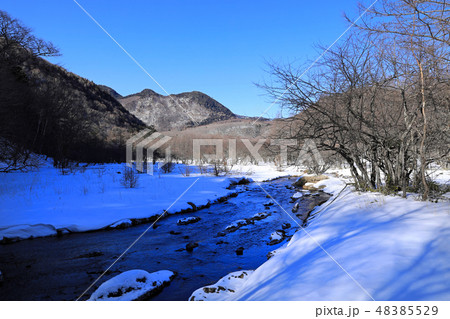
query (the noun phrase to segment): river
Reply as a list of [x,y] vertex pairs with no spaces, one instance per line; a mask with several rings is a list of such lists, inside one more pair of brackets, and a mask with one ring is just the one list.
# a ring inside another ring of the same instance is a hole
[[[276,205],[264,206],[269,200],[259,186],[253,183],[245,186],[238,186],[241,190],[238,196],[193,213],[172,215],[162,219],[140,239],[82,299],[87,299],[102,282],[124,271],[135,269],[141,269],[151,272],[167,269],[177,273],[175,279],[159,294],[150,300],[187,300],[192,292],[198,288],[215,282],[228,273],[243,269],[255,269],[267,260],[267,254],[285,244],[289,238],[299,227]],[[0,266],[4,279],[0,286],[0,300],[74,300],[147,228],[149,223],[124,229],[120,229],[71,234],[60,237],[38,238],[0,246]],[[296,192],[290,187],[294,179],[283,178],[261,184],[287,211],[291,211],[294,204],[289,198]],[[224,236],[217,235],[234,221],[249,218],[260,212],[270,212],[270,217],[256,221]],[[308,211],[329,197],[321,192],[319,196],[304,197],[299,203],[299,212]],[[284,223],[289,223],[292,227],[286,230],[287,237],[280,243],[275,245],[268,245],[271,233],[281,228]],[[195,215],[201,218],[199,222],[187,225],[177,225],[178,219]],[[191,252],[185,251],[185,245],[192,242],[197,242],[199,246]],[[235,250],[240,247],[244,248],[243,255],[237,255]]]

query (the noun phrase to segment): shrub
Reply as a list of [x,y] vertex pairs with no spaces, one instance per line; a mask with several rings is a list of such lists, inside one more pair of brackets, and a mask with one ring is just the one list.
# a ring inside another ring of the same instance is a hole
[[123,171],[121,181],[121,185],[127,188],[133,188],[137,187],[138,183],[139,177],[134,170],[134,169],[127,166],[126,165]]
[[231,170],[233,166],[232,165],[228,165],[226,160],[215,160],[213,163],[213,170],[212,172],[214,176],[224,176],[230,174]]
[[175,163],[171,160],[167,160],[164,165],[161,167],[161,171],[165,174],[169,173],[173,171],[175,167]]
[[197,167],[199,171],[201,175],[202,173],[202,175],[207,173],[207,166],[202,162],[204,161],[200,161],[197,166]]
[[104,174],[106,171],[107,170],[103,167],[97,167],[99,168],[95,168],[95,170],[94,170],[98,178],[102,178]]
[[184,166],[179,166],[179,170],[181,174],[185,177],[189,177],[191,173],[191,167],[188,165],[182,165]]

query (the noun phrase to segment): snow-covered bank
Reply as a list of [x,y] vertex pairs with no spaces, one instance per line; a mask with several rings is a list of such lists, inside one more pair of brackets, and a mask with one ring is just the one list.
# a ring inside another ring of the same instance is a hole
[[146,271],[137,269],[127,271],[106,281],[93,293],[89,299],[89,301],[130,301],[141,300],[149,297],[164,288],[172,279],[176,275],[171,271],[165,270],[149,273]]
[[228,298],[234,294],[237,289],[241,287],[241,286],[253,272],[252,270],[248,270],[244,271],[239,271],[231,273],[221,279],[213,285],[208,286],[197,289],[189,298],[190,301],[205,301],[224,300]]
[[373,193],[358,193],[348,187],[343,190],[345,183],[336,177],[316,183],[316,186],[325,185],[325,191],[336,195],[319,209],[323,209],[304,231],[298,231],[288,244],[277,250],[276,254],[252,273],[235,291],[224,294],[202,294],[201,300],[372,300],[450,300],[450,294],[450,222],[450,206],[449,202],[435,203],[415,201],[413,196],[407,199]]
[[[196,167],[190,167],[190,176],[184,176],[183,165],[178,164],[170,174],[155,173],[155,175],[139,174],[138,188],[125,188],[120,184],[123,168],[122,163],[88,167],[85,171],[77,171],[63,175],[56,169],[48,165],[35,172],[0,174],[0,240],[8,241],[28,238],[49,236],[71,232],[81,232],[101,229],[107,227],[125,227],[132,224],[132,219],[143,219],[157,216],[167,209],[170,214],[193,208],[189,201],[198,207],[215,201],[221,197],[228,196],[234,192],[226,188],[240,176],[247,176],[250,180],[261,181],[288,175],[290,172],[280,172],[271,166],[235,166],[231,176],[221,177],[200,174]],[[175,204],[168,209],[182,193],[198,179],[198,181]]]

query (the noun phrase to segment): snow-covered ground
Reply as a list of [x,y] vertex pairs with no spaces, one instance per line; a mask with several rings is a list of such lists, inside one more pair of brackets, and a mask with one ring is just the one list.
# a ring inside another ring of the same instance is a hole
[[432,168],[429,173],[430,178],[434,181],[439,184],[450,184],[450,170],[443,170],[438,167],[436,168]]
[[[386,196],[376,193],[357,193],[349,186],[345,187],[345,181],[349,174],[347,170],[330,170],[330,179],[319,182],[315,186],[325,185],[324,190],[335,195],[327,202],[311,214],[319,212],[304,231],[297,232],[287,244],[277,250],[276,254],[252,273],[248,272],[233,283],[218,283],[212,287],[226,286],[226,293],[220,288],[218,293],[208,293],[214,289],[198,290],[196,300],[380,300],[450,300],[450,202],[445,200],[438,203],[422,202],[412,193],[406,200],[397,196]],[[123,168],[120,163],[100,166],[90,166],[83,172],[77,172],[64,175],[49,165],[35,172],[0,174],[0,238],[23,238],[54,235],[59,232],[77,232],[98,229],[108,226],[128,226],[137,218],[146,218],[160,214],[170,206],[169,213],[174,213],[184,209],[206,204],[233,192],[227,188],[237,177],[246,176],[256,182],[289,175],[301,175],[301,171],[295,168],[279,171],[272,166],[234,166],[232,176],[220,177],[201,175],[194,167],[189,177],[184,176],[182,167],[168,174],[140,175],[138,188],[129,189],[120,184]],[[436,182],[449,184],[450,171],[436,170],[432,177]],[[191,188],[171,207],[172,203],[193,183]]]
[[[320,211],[304,231],[299,230],[287,244],[277,250],[273,257],[258,268],[251,274],[242,279],[232,292],[228,290],[217,293],[199,289],[193,295],[195,300],[372,300],[450,300],[450,202],[433,203],[416,201],[415,195],[405,199],[396,196],[386,196],[376,193],[357,193],[349,186],[344,189],[346,183],[341,179],[332,178],[316,183],[316,186],[325,185],[325,191],[335,195],[326,203],[311,213]],[[343,176],[346,172],[336,172]],[[220,281],[226,280],[227,276]]]
[[200,288],[193,292],[189,299],[191,301],[212,301],[225,300],[232,296],[238,288],[242,287],[241,286],[253,272],[252,270],[247,270],[245,271],[239,271],[231,273],[220,279],[216,284]]
[[149,296],[156,291],[161,290],[164,286],[168,284],[175,275],[172,271],[163,270],[152,273],[148,273],[147,271],[137,269],[135,270],[130,270],[122,273],[112,278],[100,285],[98,289],[93,293],[89,299],[89,301],[128,301],[141,300],[141,299]]
[[[198,206],[207,204],[231,193],[227,188],[233,180],[243,175],[255,181],[267,180],[295,173],[299,173],[294,167],[280,173],[274,166],[234,166],[232,174],[226,177],[216,177],[209,174],[201,175],[196,167],[191,167],[191,176],[184,176],[185,171],[182,164],[177,164],[174,170],[167,175],[156,172],[153,176],[146,174],[139,174],[138,188],[126,188],[120,184],[124,164],[92,165],[85,170],[64,175],[48,163],[37,171],[31,172],[0,173],[0,241],[5,237],[13,240],[56,235],[58,233],[90,231],[107,227],[125,226],[131,224],[131,219],[148,218],[162,213],[167,209],[170,214],[192,207],[186,202],[191,202]],[[198,179],[197,182],[174,204],[175,200]]]

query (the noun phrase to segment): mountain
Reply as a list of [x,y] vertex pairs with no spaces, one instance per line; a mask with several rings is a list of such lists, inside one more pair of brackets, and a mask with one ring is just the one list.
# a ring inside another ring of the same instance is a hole
[[123,96],[121,95],[116,91],[110,87],[103,85],[98,85],[99,88],[103,91],[107,93],[113,97],[113,98],[118,99],[122,98]]
[[146,124],[152,126],[161,131],[178,130],[189,127],[202,125],[215,122],[237,118],[236,115],[223,105],[209,96],[201,92],[196,91],[170,95],[166,96],[159,94],[150,89],[146,89],[138,93],[123,97],[119,97],[118,100],[128,111]]
[[120,104],[113,96],[121,97],[117,92],[98,85],[42,58],[29,56],[24,52],[19,51],[16,55],[22,55],[21,59],[7,60],[0,65],[0,102],[0,136],[0,140],[7,141],[12,145],[19,145],[34,152],[52,157],[55,161],[55,165],[65,165],[70,161],[94,162],[117,161],[125,160],[125,141],[135,133],[148,126],[133,115]]

